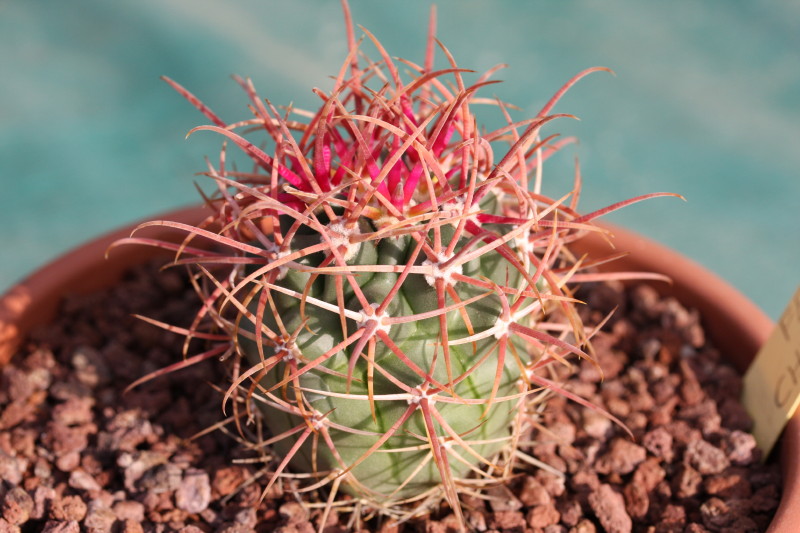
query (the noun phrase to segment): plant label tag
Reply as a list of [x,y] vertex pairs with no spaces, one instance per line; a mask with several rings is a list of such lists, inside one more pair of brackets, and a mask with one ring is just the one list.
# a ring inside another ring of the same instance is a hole
[[744,375],[742,401],[744,406],[754,420],[753,434],[765,459],[800,403],[800,286],[792,298],[767,341],[760,350]]

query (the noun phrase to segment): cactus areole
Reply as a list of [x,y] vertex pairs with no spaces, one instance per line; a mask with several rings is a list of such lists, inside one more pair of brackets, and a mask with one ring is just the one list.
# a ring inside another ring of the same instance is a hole
[[[329,92],[314,90],[322,103],[314,113],[278,108],[258,96],[250,80],[236,78],[250,99],[251,118],[227,124],[175,81],[165,80],[206,115],[212,124],[193,129],[216,131],[251,157],[255,167],[249,173],[225,167],[225,149],[206,173],[218,184],[218,194],[205,200],[214,214],[199,228],[158,220],[144,225],[171,225],[189,235],[181,247],[136,237],[125,240],[175,249],[176,263],[189,265],[205,303],[187,337],[205,339],[210,349],[177,366],[222,355],[234,358],[224,403],[238,421],[252,416],[256,405],[270,434],[259,443],[270,448],[273,460],[269,485],[292,475],[309,481],[311,488],[328,484],[331,501],[341,489],[379,508],[391,510],[404,501],[446,499],[461,519],[457,492],[478,490],[509,477],[521,439],[528,435],[543,397],[550,391],[568,394],[547,378],[550,367],[576,357],[590,358],[589,337],[577,314],[573,286],[600,278],[590,270],[592,260],[571,255],[568,243],[600,228],[591,223],[602,214],[659,193],[631,199],[583,216],[576,211],[581,179],[577,168],[563,197],[554,199],[541,194],[542,164],[569,140],[541,134],[543,125],[561,116],[550,113],[563,92],[594,68],[577,74],[532,118],[514,121],[505,103],[479,95],[494,71],[467,85],[468,74],[440,44],[446,67],[434,69],[433,11],[428,49],[422,65],[392,58],[368,31],[365,40],[377,49],[378,61],[368,60],[355,36],[345,3],[349,55]],[[507,124],[488,133],[479,128],[470,108],[478,103],[494,105]],[[194,245],[200,239],[214,242],[212,250]]]

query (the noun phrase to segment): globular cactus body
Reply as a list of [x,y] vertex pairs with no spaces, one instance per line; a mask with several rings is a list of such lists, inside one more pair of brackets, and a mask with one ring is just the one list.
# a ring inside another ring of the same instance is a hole
[[[293,340],[274,349],[276,357],[286,358],[262,380],[262,388],[273,388],[285,375],[299,372],[310,361],[323,360],[320,366],[298,377],[304,404],[324,421],[336,450],[321,446],[314,455],[309,441],[293,460],[295,468],[329,470],[359,464],[351,471],[355,482],[364,489],[399,499],[415,496],[441,485],[443,479],[431,456],[425,417],[418,403],[427,393],[429,408],[448,423],[446,432],[438,421],[434,425],[437,437],[449,448],[457,434],[470,444],[470,451],[457,451],[466,462],[450,461],[452,476],[463,479],[478,462],[475,456],[491,459],[510,439],[515,415],[524,411],[519,396],[522,368],[511,354],[498,363],[498,340],[494,336],[448,346],[446,359],[443,338],[455,343],[493,328],[503,313],[502,297],[508,303],[509,297],[442,277],[442,282],[454,293],[443,301],[446,306],[479,298],[470,304],[436,316],[442,304],[437,300],[436,277],[419,273],[375,272],[354,273],[359,291],[374,310],[373,317],[383,316],[386,323],[372,326],[360,299],[346,282],[340,284],[341,293],[337,295],[337,281],[342,274],[320,275],[289,269],[273,283],[274,314],[265,315],[264,324],[272,331],[298,332]],[[345,264],[425,268],[420,252],[414,253],[418,243],[431,239],[423,227],[414,229],[417,240],[408,235],[363,241]],[[452,268],[462,276],[517,286],[524,278],[498,254],[487,254]],[[277,434],[298,426],[303,419],[262,403],[270,429]],[[333,308],[316,306],[314,302],[340,302],[351,314],[343,325],[338,303]],[[246,350],[251,366],[263,362],[254,343]],[[325,259],[325,253],[298,262],[313,269]],[[354,341],[340,352],[333,349],[359,333],[368,345]],[[319,233],[310,230],[304,246],[313,246],[323,240]],[[363,220],[358,235],[372,235],[379,229]],[[431,316],[391,324],[391,318],[426,316]],[[438,229],[445,239],[455,231],[450,225]],[[301,311],[298,293],[306,295],[306,312]],[[278,447],[287,454],[291,445],[285,442]],[[467,241],[463,238],[454,251],[460,252]],[[453,401],[435,402],[436,394]],[[372,449],[382,439],[379,449]]]
[[[555,390],[581,402],[551,380],[550,367],[575,356],[591,359],[588,338],[574,305],[573,284],[609,278],[589,272],[592,262],[569,253],[569,243],[589,232],[605,232],[591,222],[602,214],[662,192],[627,200],[584,216],[576,211],[581,182],[578,170],[564,197],[553,199],[541,193],[542,162],[570,141],[541,136],[541,127],[557,117],[550,110],[573,83],[596,68],[576,74],[532,119],[513,122],[505,103],[477,96],[492,71],[469,86],[447,50],[448,67],[435,71],[433,30],[423,66],[403,61],[409,79],[403,81],[397,65],[369,33],[382,61],[361,63],[351,23],[346,16],[351,51],[330,92],[316,91],[323,104],[313,113],[278,110],[258,96],[250,81],[237,78],[249,97],[253,118],[228,125],[179,84],[166,80],[214,123],[194,129],[220,132],[256,163],[251,173],[228,168],[223,147],[219,163],[206,173],[218,183],[218,196],[207,200],[214,214],[198,228],[159,220],[145,225],[170,225],[189,234],[187,242],[177,245],[134,237],[127,240],[176,250],[179,264],[194,266],[196,285],[205,302],[187,336],[209,340],[213,345],[193,362],[225,354],[234,358],[225,404],[232,405],[237,423],[258,404],[271,437],[258,444],[272,447],[274,463],[271,485],[292,469],[312,479],[311,488],[330,482],[331,499],[340,488],[389,513],[399,501],[445,497],[463,525],[457,493],[483,487],[507,478],[519,452],[517,445],[536,422],[536,410],[545,390]],[[493,132],[480,132],[470,105],[495,104],[508,124]],[[261,130],[271,142],[269,154],[241,131]],[[200,238],[214,242],[216,250],[193,246]],[[208,317],[217,330],[205,330]]]

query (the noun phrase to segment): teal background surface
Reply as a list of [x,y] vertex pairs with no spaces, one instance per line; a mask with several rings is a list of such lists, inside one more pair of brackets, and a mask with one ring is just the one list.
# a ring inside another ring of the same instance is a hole
[[[704,264],[744,292],[775,319],[800,280],[800,2],[689,1],[641,2],[636,0],[516,1],[443,0],[438,2],[438,35],[462,66],[481,72],[501,62],[510,65],[494,77],[506,81],[483,92],[520,106],[517,119],[534,114],[567,79],[584,68],[600,65],[612,68],[617,75],[594,74],[572,89],[554,111],[578,115],[580,121],[560,120],[544,132],[578,136],[581,141],[547,163],[544,173],[549,193],[569,190],[575,157],[579,157],[584,178],[584,212],[638,194],[664,190],[682,193],[688,200],[658,199],[626,209],[608,219],[655,238]],[[166,74],[190,89],[227,120],[249,117],[246,100],[229,75],[251,76],[262,95],[277,104],[316,105],[311,87],[328,88],[346,54],[341,9],[337,1],[307,0],[280,2],[256,0],[0,1],[0,291],[58,254],[102,232],[198,200],[194,174],[204,169],[203,156],[216,157],[220,140],[206,131],[184,140],[187,130],[207,121],[158,78]],[[351,1],[355,21],[372,31],[393,55],[422,62],[429,2]]]

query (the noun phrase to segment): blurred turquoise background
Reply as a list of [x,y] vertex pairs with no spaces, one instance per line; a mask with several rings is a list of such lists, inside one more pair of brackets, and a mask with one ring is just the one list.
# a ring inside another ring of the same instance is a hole
[[[582,121],[561,120],[549,126],[545,133],[559,132],[582,139],[544,166],[550,192],[569,190],[574,157],[580,158],[585,184],[582,208],[587,211],[633,195],[662,190],[679,192],[689,200],[659,199],[632,207],[610,218],[669,245],[719,273],[776,318],[800,279],[800,2],[728,2],[550,1],[489,1],[439,0],[439,36],[461,65],[481,72],[503,61],[510,66],[494,77],[506,81],[483,92],[519,105],[519,119],[533,113],[574,73],[596,64],[613,68],[617,75],[595,74],[577,85],[554,111],[577,114]],[[194,173],[204,169],[203,156],[216,157],[220,139],[204,132],[184,141],[185,132],[206,120],[158,78],[166,74],[190,89],[228,121],[249,116],[245,99],[230,74],[252,77],[260,93],[276,104],[316,105],[310,87],[328,88],[346,54],[341,10],[337,1],[307,0],[280,3],[260,0],[0,1],[0,228],[0,291],[57,254],[108,229],[197,201]],[[372,31],[392,54],[422,62],[429,2],[351,1],[355,21]]]

